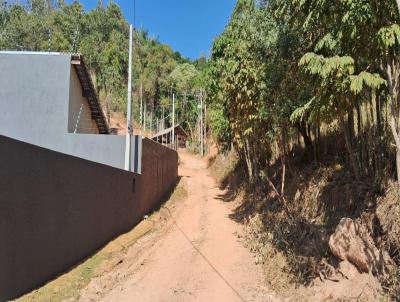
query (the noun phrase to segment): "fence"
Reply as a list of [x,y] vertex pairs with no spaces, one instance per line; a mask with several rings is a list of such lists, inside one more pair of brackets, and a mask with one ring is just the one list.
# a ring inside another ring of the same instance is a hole
[[142,143],[142,175],[136,174],[111,167],[0,136],[0,295],[0,301],[15,298],[43,284],[90,255],[115,237],[131,229],[146,214],[158,204],[161,198],[174,184],[177,178],[177,152],[145,139]]

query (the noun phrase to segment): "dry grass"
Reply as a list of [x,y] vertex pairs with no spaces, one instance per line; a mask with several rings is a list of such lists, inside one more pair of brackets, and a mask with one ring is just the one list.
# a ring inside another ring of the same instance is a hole
[[390,182],[387,186],[385,195],[378,199],[378,204],[376,212],[382,227],[383,233],[381,245],[385,249],[389,251],[394,261],[394,265],[390,266],[388,273],[382,281],[384,287],[393,300],[394,301],[400,301],[400,197],[397,190],[397,186],[396,182]]
[[223,154],[214,155],[208,159],[208,163],[210,174],[215,178],[219,185],[223,185],[223,182],[227,180],[233,173],[238,163],[238,157],[235,151],[230,151],[229,153]]
[[[306,164],[293,162],[286,176],[285,195],[293,215],[290,220],[285,214],[277,197],[270,191],[268,186],[259,185],[248,188],[243,184],[243,173],[226,154],[223,158],[220,154],[213,161],[211,168],[214,177],[227,187],[229,192],[227,201],[235,200],[239,204],[231,218],[245,224],[245,243],[254,252],[255,262],[264,266],[265,278],[270,288],[279,293],[293,292],[295,287],[311,284],[318,277],[321,271],[329,271],[335,265],[329,252],[328,239],[342,217],[360,217],[367,210],[374,206],[377,195],[375,186],[367,179],[363,182],[356,182],[350,173],[346,170],[341,161],[334,161],[324,164],[320,163]],[[279,190],[281,182],[281,166],[278,162],[270,171],[271,178]],[[239,188],[235,184],[242,177]]]
[[263,225],[262,220],[260,215],[256,215],[249,220],[245,228],[245,244],[254,254],[256,264],[261,264],[263,267],[266,282],[273,291],[281,292],[288,289],[293,283],[293,275],[288,272],[290,271],[286,256],[274,247],[272,243],[272,234],[265,231]]

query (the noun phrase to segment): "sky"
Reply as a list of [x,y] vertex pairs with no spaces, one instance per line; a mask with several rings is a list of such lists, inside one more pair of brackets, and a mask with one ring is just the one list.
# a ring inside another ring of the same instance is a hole
[[[171,45],[174,51],[179,51],[183,56],[194,60],[202,55],[209,57],[213,39],[221,33],[228,22],[236,2],[236,0],[136,0],[136,26],[148,30],[151,37],[158,38],[160,42]],[[129,22],[133,23],[133,0],[114,0],[122,9]],[[89,10],[95,7],[97,2],[96,0],[80,0],[84,5],[85,9]],[[107,0],[102,3],[106,4]]]

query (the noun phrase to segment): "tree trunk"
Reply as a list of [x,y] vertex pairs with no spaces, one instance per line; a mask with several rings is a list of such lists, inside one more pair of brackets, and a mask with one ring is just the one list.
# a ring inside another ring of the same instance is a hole
[[317,131],[318,131],[317,129],[318,125],[316,125],[313,127],[314,133],[314,138],[313,149],[314,161],[317,161],[317,152],[318,154],[317,145],[317,138],[318,136]]
[[353,141],[354,141],[355,136],[354,121],[354,115],[353,106],[348,112],[348,125],[350,140]]
[[400,13],[400,0],[396,0],[397,5],[399,13]]
[[361,133],[362,129],[361,131],[362,122],[361,118],[360,103],[358,98],[357,97],[356,103],[357,119],[357,134],[360,138],[361,137]]
[[357,122],[357,126],[358,146],[358,156],[361,170],[364,166],[364,160],[363,162],[364,155],[363,157],[364,152],[363,147],[363,141],[364,137],[362,131],[362,121],[360,105],[360,101],[358,97],[356,97],[356,104]]
[[399,191],[400,189],[400,150],[398,149],[397,148],[396,159],[396,166],[397,172],[398,186]]
[[252,182],[254,178],[254,174],[253,163],[251,156],[250,148],[248,138],[245,138],[244,140],[245,154],[245,158],[248,171],[248,174],[250,182]]
[[312,150],[313,145],[310,137],[307,132],[307,127],[305,123],[303,122],[299,122],[295,124],[295,126],[299,132],[302,136],[304,140],[305,146],[307,150]]
[[350,163],[352,167],[354,175],[357,180],[360,180],[360,177],[358,169],[356,160],[353,153],[350,137],[348,129],[345,122],[344,117],[342,110],[338,108],[339,123],[344,135],[346,144],[346,147],[349,155]]
[[388,80],[388,85],[390,100],[390,122],[389,122],[392,134],[395,141],[396,149],[396,162],[397,174],[398,188],[400,191],[400,138],[398,128],[398,123],[397,119],[398,115],[396,111],[396,104],[397,98],[396,87],[397,85],[393,82],[398,80],[396,79],[397,73],[392,68],[390,64],[388,64],[386,69]]
[[377,141],[377,170],[379,178],[381,176],[382,166],[382,142],[381,138],[382,134],[381,110],[381,95],[377,93],[376,102],[376,107],[377,135],[376,139]]

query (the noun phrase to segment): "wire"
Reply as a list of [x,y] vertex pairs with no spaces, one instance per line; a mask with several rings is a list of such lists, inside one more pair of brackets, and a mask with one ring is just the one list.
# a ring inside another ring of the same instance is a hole
[[[201,252],[199,248],[195,246],[193,242],[191,241],[189,237],[180,227],[177,223],[175,219],[171,219],[173,223],[185,238],[187,241],[193,248],[203,259],[214,271],[225,283],[237,296],[241,301],[245,302],[245,300],[240,294],[230,283],[218,270],[205,255]],[[170,217],[172,217],[172,214],[170,209],[166,206],[162,207],[168,210]]]
[[134,0],[133,5],[133,26],[135,30],[136,28],[136,0]]

